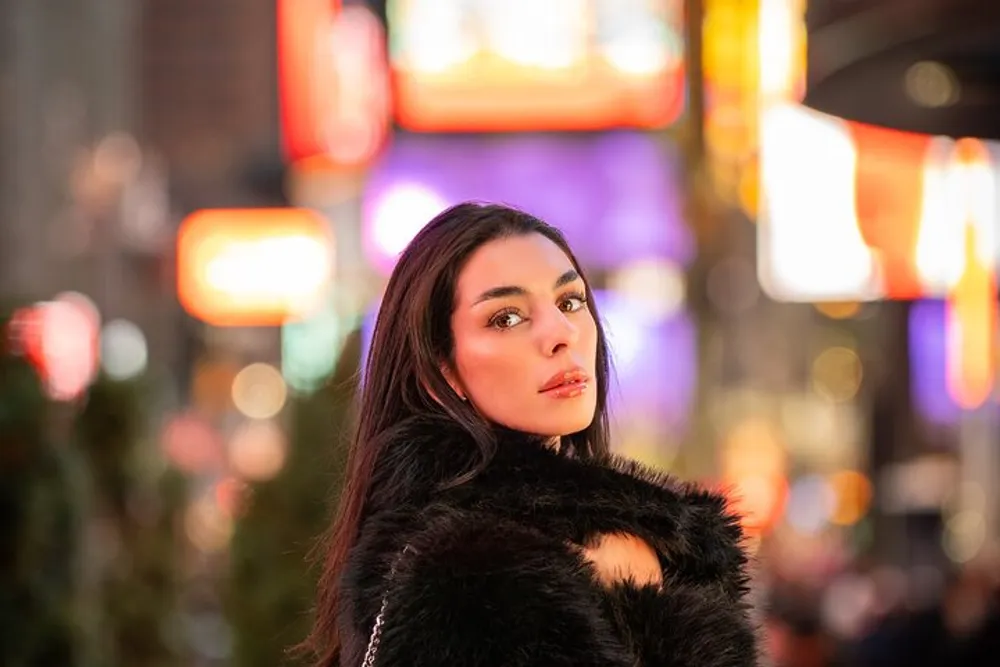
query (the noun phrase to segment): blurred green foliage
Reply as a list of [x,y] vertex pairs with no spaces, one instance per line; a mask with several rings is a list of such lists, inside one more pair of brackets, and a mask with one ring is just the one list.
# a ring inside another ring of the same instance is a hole
[[113,381],[102,377],[90,388],[86,402],[75,422],[75,442],[88,462],[92,488],[91,519],[94,538],[89,557],[98,573],[94,591],[100,607],[100,623],[92,626],[102,664],[126,666],[171,667],[183,664],[182,642],[175,635],[182,578],[183,552],[182,519],[187,500],[187,481],[181,473],[166,465],[152,436],[150,412],[151,392],[145,380]]
[[331,502],[339,490],[344,473],[347,434],[350,430],[361,348],[359,333],[350,336],[332,377],[315,393],[295,398],[289,407],[290,451],[283,470],[272,480],[251,486],[244,513],[237,523],[232,543],[230,577],[227,587],[227,608],[234,635],[233,667],[267,667],[308,664],[289,650],[306,638],[312,622],[311,610],[315,596],[317,567],[309,565],[319,536],[324,532],[330,519]]
[[13,308],[0,311],[0,665],[7,667],[100,667],[127,666],[172,667],[184,663],[169,631],[176,609],[180,555],[178,519],[186,501],[185,479],[165,467],[150,436],[148,385],[141,381],[123,383],[101,378],[75,404],[49,402],[37,373],[11,342],[6,325]]
[[87,665],[86,635],[80,623],[85,600],[81,562],[86,494],[82,478],[83,463],[67,442],[55,442],[49,425],[55,413],[46,398],[39,378],[32,366],[14,350],[6,329],[14,307],[0,309],[0,663],[6,667],[30,667],[46,665],[73,667]]

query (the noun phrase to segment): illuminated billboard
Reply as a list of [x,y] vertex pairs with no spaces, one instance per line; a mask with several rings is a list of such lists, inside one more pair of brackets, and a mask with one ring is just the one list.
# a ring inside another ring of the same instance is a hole
[[290,163],[307,160],[337,167],[364,167],[380,150],[387,138],[390,112],[388,70],[385,54],[385,35],[381,21],[366,7],[354,4],[340,8],[340,0],[277,0],[279,102],[284,155]]
[[215,326],[275,326],[310,315],[321,306],[331,286],[334,260],[333,239],[329,223],[315,212],[305,209],[278,208],[274,209],[215,209],[196,211],[182,222],[177,239],[178,300],[189,314]]
[[509,131],[601,129],[615,127],[663,128],[678,119],[684,104],[683,0],[412,0],[390,0],[387,6],[396,121],[403,127],[415,131]]
[[[948,295],[957,287],[968,266],[981,260],[993,266],[1000,251],[997,230],[1000,226],[999,145],[909,134],[851,123],[790,103],[767,108],[762,114],[760,160],[761,195],[758,228],[759,275],[762,286],[772,297],[785,301],[817,301],[901,299]],[[966,229],[977,236],[973,253],[966,252]]]
[[400,135],[374,167],[363,194],[363,241],[368,259],[380,272],[389,273],[399,254],[423,225],[448,206],[468,200],[503,202],[521,208],[562,229],[584,266],[610,269],[631,261],[666,260],[682,266],[690,260],[694,251],[692,236],[682,215],[682,200],[678,185],[679,164],[672,147],[640,132],[621,131],[591,135],[512,135],[501,137],[481,135],[452,136]]

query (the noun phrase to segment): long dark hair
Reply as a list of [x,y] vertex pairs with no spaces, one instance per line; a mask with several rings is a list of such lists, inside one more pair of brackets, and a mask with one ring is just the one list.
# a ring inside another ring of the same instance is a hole
[[[388,282],[374,330],[358,407],[358,421],[348,455],[347,476],[334,522],[326,538],[324,562],[319,584],[314,628],[305,645],[322,667],[335,665],[341,648],[337,619],[341,594],[340,580],[347,557],[357,538],[368,506],[381,504],[374,495],[373,476],[392,428],[413,417],[449,418],[465,429],[481,453],[477,467],[459,481],[469,479],[488,464],[496,450],[495,428],[455,394],[441,372],[442,364],[450,363],[454,354],[451,322],[457,279],[469,256],[479,247],[495,239],[538,233],[552,241],[564,252],[582,277],[581,267],[559,230],[528,214],[502,205],[467,202],[447,209],[428,223],[404,250]],[[584,430],[564,437],[561,445],[582,458],[600,458],[609,454],[607,400],[610,362],[605,335],[595,308],[591,308],[598,330],[597,365],[597,407],[594,421]],[[593,306],[589,283],[587,301]]]

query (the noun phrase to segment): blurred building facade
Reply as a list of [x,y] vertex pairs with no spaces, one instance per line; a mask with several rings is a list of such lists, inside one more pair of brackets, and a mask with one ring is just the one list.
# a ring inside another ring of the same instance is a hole
[[[86,1],[71,4],[9,0],[1,6],[2,79],[3,113],[0,191],[0,239],[0,274],[5,291],[42,292],[67,288],[87,279],[86,257],[68,242],[97,224],[93,217],[109,214],[108,208],[97,209],[98,184],[85,182],[100,175],[93,173],[93,152],[101,139],[114,132],[133,132],[137,118],[135,104],[135,4],[126,0]],[[79,241],[88,252],[94,249]]]
[[139,29],[140,56],[136,67],[141,89],[141,130],[146,141],[163,155],[171,173],[172,193],[182,215],[199,207],[253,204],[247,181],[252,165],[277,158],[278,136],[278,101],[276,91],[275,2],[268,0],[223,0],[207,3],[191,0],[144,0]]
[[207,206],[277,204],[278,194],[254,183],[277,161],[277,107],[273,1],[232,2],[85,0],[69,4],[11,0],[2,4],[0,97],[5,111],[0,118],[0,289],[5,296],[29,299],[49,298],[61,291],[75,290],[94,300],[104,320],[122,317],[138,322],[149,340],[151,358],[165,368],[175,364],[182,319],[174,297],[173,250],[175,225],[188,211]]

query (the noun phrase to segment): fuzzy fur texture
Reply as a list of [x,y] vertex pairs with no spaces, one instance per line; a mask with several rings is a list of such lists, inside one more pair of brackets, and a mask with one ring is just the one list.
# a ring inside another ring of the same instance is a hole
[[[388,592],[388,608],[376,663],[378,667],[480,666],[485,667],[636,667],[745,667],[756,664],[756,638],[746,604],[746,562],[740,529],[721,497],[618,458],[601,464],[577,460],[549,449],[532,437],[502,432],[497,455],[482,474],[459,486],[442,490],[440,485],[469,468],[479,450],[453,424],[417,423],[402,426],[392,439],[376,481],[384,507],[371,507],[344,574],[341,616],[342,667],[359,667],[384,594]],[[599,585],[589,564],[568,543],[582,544],[596,534],[628,531],[646,540],[656,549],[666,574],[664,591],[622,584],[610,590]],[[411,548],[399,561],[394,577],[388,570],[407,544]]]

